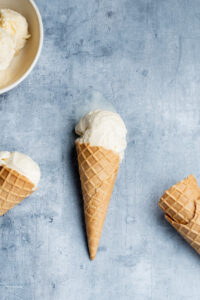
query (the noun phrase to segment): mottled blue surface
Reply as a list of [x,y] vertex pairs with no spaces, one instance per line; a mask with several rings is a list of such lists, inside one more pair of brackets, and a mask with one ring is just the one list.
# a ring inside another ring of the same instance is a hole
[[[89,0],[37,0],[43,18],[45,37],[42,55],[34,71],[19,87],[0,97],[0,149],[5,150],[17,150],[27,153],[40,164],[42,173],[41,183],[38,191],[0,219],[0,300],[6,300],[103,300],[117,299],[122,300],[200,300],[200,258],[165,221],[157,203],[164,190],[174,183],[193,172],[200,179],[200,0]],[[82,211],[82,204],[74,145],[73,129],[76,122],[77,110],[83,103],[85,90],[89,87],[100,92],[121,115],[125,121],[128,131],[128,145],[125,158],[121,166],[106,221],[97,257],[93,263],[88,259]]]

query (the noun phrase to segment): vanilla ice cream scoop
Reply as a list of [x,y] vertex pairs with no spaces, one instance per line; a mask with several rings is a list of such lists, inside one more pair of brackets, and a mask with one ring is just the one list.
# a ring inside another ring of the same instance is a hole
[[28,156],[24,154],[17,152],[13,152],[1,151],[0,154],[0,166],[5,165],[9,168],[14,170],[26,177],[34,184],[35,188],[37,187],[40,179],[40,169],[38,165]]
[[124,156],[124,151],[127,145],[126,140],[126,136],[127,132],[126,127],[124,123],[119,114],[110,111],[98,110],[94,111],[90,112],[81,118],[79,122],[75,128],[75,132],[81,137],[77,139],[76,138],[76,142],[88,144],[92,146],[101,146],[107,149],[112,150],[118,154],[121,161]]
[[14,46],[15,46],[13,41],[9,35],[4,29],[0,28],[0,70],[6,70],[14,56],[15,52],[15,50]]
[[1,9],[0,12],[0,25],[10,36],[15,44],[15,51],[17,52],[25,46],[26,41],[30,36],[28,32],[28,24],[26,20],[22,15],[17,12],[10,9]]

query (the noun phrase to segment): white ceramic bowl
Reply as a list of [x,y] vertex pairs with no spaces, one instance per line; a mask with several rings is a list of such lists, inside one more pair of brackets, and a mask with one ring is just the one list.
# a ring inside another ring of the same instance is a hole
[[4,93],[14,88],[26,78],[30,73],[33,69],[40,55],[42,49],[43,41],[43,29],[42,20],[38,9],[36,5],[33,0],[0,0],[0,8],[8,8],[16,11],[22,14],[27,20],[29,27],[29,31],[31,35],[31,38],[27,40],[25,47],[15,56],[7,70],[3,71],[0,71],[0,94]]

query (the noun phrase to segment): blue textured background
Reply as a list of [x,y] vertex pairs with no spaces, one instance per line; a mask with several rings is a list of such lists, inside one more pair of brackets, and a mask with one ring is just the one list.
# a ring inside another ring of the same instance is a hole
[[[43,18],[45,37],[42,55],[37,66],[31,74],[19,87],[0,97],[0,146],[2,150],[17,150],[28,154],[41,165],[42,177],[39,190],[33,195],[0,219],[0,300],[94,300],[109,300],[113,299],[126,300],[184,300],[188,299],[199,300],[200,290],[200,258],[165,221],[157,203],[164,190],[192,172],[200,179],[200,2],[196,0],[67,0],[37,0]],[[89,261],[85,238],[80,189],[76,159],[73,148],[74,140],[73,128],[76,122],[77,110],[84,102],[84,91],[89,87],[98,91],[114,106],[124,119],[128,129],[128,145],[125,158],[121,166],[106,221],[97,258],[93,263]]]

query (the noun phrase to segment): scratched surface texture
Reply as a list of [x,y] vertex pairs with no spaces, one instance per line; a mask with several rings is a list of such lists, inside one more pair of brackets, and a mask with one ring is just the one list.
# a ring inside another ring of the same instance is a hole
[[[0,219],[0,300],[109,300],[114,299],[129,300],[200,300],[200,258],[165,221],[157,203],[164,190],[192,172],[200,181],[200,0],[174,0],[36,0],[43,18],[45,35],[43,51],[40,60],[32,73],[19,87],[8,93],[0,96],[0,149],[5,150],[17,150],[28,154],[40,164],[42,177],[38,191]],[[100,92],[121,115],[125,121],[128,131],[128,145],[124,161],[121,165],[104,228],[98,254],[94,262],[90,262],[86,245],[80,188],[74,145],[74,137],[73,129],[76,122],[77,110],[84,102],[84,91],[89,87]]]

